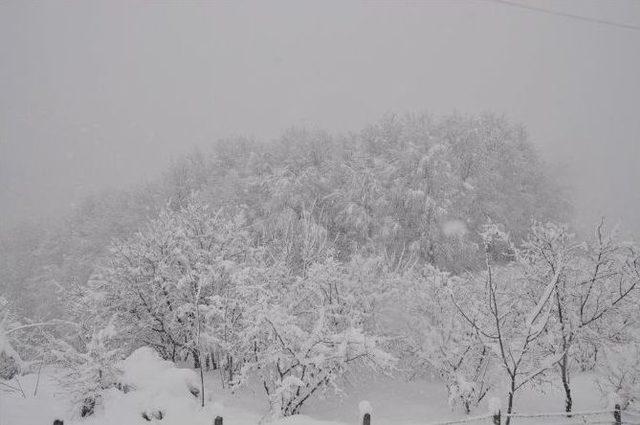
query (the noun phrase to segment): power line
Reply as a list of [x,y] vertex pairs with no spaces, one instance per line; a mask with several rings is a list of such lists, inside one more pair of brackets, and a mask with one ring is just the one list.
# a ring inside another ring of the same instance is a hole
[[492,1],[496,3],[509,6],[551,15],[559,16],[576,20],[610,26],[614,27],[640,31],[640,26],[615,22],[602,19],[587,17],[538,7],[507,0],[486,0],[488,1]]

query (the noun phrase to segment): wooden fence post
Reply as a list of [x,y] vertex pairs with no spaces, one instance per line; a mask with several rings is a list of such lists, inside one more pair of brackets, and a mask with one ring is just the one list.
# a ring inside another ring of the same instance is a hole
[[621,425],[622,423],[621,412],[621,408],[620,404],[616,403],[614,407],[613,415],[614,417],[614,424],[617,425]]
[[368,401],[361,401],[359,404],[359,408],[360,414],[362,418],[362,425],[371,425],[371,417],[372,411],[371,406]]
[[223,418],[220,416],[216,416],[214,420],[214,425],[223,425]]
[[493,397],[489,400],[488,405],[489,409],[489,413],[492,417],[492,425],[501,425],[501,403],[500,399],[496,397]]
[[492,417],[493,425],[500,425],[501,423],[501,412],[499,409],[498,411],[494,413]]
[[370,425],[371,423],[371,417],[370,413],[365,413],[363,416],[362,421],[362,425]]

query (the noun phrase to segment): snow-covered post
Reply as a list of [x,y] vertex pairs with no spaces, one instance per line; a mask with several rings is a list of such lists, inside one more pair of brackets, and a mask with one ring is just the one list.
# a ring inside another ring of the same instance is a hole
[[359,408],[360,414],[362,421],[362,425],[371,425],[371,417],[372,409],[370,403],[367,401],[361,401],[359,404]]
[[622,424],[621,413],[621,408],[620,404],[615,404],[613,412],[614,420],[615,425],[620,425]]
[[489,412],[492,417],[492,421],[493,425],[501,425],[501,403],[500,399],[496,397],[491,397],[488,402]]
[[619,396],[615,392],[610,394],[609,399],[610,404],[613,408],[614,425],[621,425],[622,423],[621,412],[621,401]]
[[215,414],[216,412],[216,416],[214,419],[213,425],[223,425],[223,416],[222,418],[223,407],[221,403],[215,403],[213,407]]

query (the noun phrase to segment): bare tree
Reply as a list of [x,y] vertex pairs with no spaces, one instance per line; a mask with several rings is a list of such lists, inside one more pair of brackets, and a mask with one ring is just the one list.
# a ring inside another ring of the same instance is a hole
[[[509,381],[507,415],[513,412],[515,396],[518,390],[545,374],[562,356],[562,352],[543,356],[543,339],[547,338],[551,304],[560,275],[559,271],[549,278],[543,290],[532,297],[527,294],[527,285],[518,270],[511,267],[494,268],[491,263],[489,252],[494,242],[508,242],[505,235],[494,226],[488,226],[483,235],[486,253],[485,260],[486,270],[482,274],[471,276],[453,290],[451,297],[458,312],[485,345],[497,358]],[[510,416],[507,416],[506,424],[510,424]]]
[[585,244],[578,244],[565,226],[550,224],[535,224],[523,250],[523,259],[526,264],[528,277],[533,286],[538,285],[551,276],[558,276],[553,298],[553,307],[550,312],[555,325],[548,328],[563,355],[557,364],[565,396],[565,412],[571,412],[573,404],[570,381],[572,359],[580,347],[588,343],[598,348],[605,344],[620,341],[631,324],[633,315],[625,315],[624,310],[633,304],[628,302],[637,295],[640,279],[639,258],[633,246],[619,241],[604,231],[604,221],[596,227],[594,240]]

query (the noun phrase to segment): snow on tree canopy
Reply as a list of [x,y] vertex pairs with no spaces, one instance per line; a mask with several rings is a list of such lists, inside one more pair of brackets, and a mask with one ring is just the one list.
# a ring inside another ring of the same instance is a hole
[[443,224],[442,229],[445,236],[454,237],[460,237],[464,236],[467,232],[467,226],[463,221],[459,220],[449,220]]

